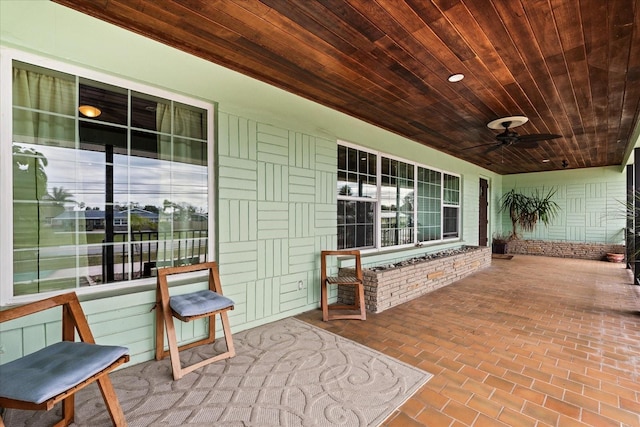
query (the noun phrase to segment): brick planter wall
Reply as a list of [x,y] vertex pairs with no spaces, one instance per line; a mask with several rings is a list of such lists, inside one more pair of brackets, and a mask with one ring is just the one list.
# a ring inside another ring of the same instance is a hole
[[[491,265],[491,247],[479,247],[474,250],[458,254],[393,268],[376,271],[368,269],[363,269],[365,285],[365,301],[367,312],[379,313],[387,309],[411,300],[461,279]],[[353,304],[353,287],[338,287],[338,303]],[[353,268],[342,268],[339,274],[353,275]]]
[[558,242],[535,240],[514,240],[508,242],[507,249],[507,253],[512,254],[520,254],[582,259],[597,260],[606,260],[606,253],[625,253],[625,245],[613,244],[582,243],[572,242]]

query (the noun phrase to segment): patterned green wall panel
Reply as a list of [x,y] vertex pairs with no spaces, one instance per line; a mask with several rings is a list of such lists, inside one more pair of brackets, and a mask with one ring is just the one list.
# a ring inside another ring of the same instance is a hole
[[220,275],[223,280],[223,288],[226,292],[237,292],[235,285],[243,285],[249,281],[253,281],[257,279],[258,250],[256,241],[248,241],[246,242],[232,242],[220,244],[220,252],[218,255],[218,259],[220,271]]
[[284,129],[280,129],[270,125],[258,124],[257,141],[257,160],[282,165],[289,165],[289,132]]
[[300,168],[315,169],[315,156],[316,138],[296,132],[289,132],[289,165]]
[[257,173],[258,179],[258,200],[265,201],[279,201],[284,202],[288,201],[288,196],[289,168],[286,166],[270,163],[258,162],[258,169]]
[[587,201],[587,209],[585,215],[585,225],[589,228],[593,228],[604,227],[604,220],[603,215],[600,211],[594,212],[593,209],[589,209],[591,204]]
[[245,316],[244,321],[249,322],[253,321],[257,319],[259,314],[258,309],[259,305],[262,309],[260,302],[258,298],[262,291],[262,286],[259,287],[260,280],[249,282],[246,285],[246,291],[247,295],[251,295],[251,297],[246,299],[245,304],[245,308],[244,312]]
[[218,256],[218,261],[221,265],[221,269],[223,264],[238,262],[240,255],[244,259],[255,260],[257,257],[257,245],[256,241],[241,242],[235,241],[236,242],[231,242],[221,245]]
[[[568,224],[567,229],[567,240],[577,242],[581,242],[585,241],[586,231],[583,225],[584,224],[580,224],[575,226]],[[578,223],[580,222],[575,222]]]
[[336,197],[336,172],[331,173],[322,171],[316,171],[315,182],[315,203],[334,204]]
[[258,202],[258,213],[257,217],[258,221],[258,240],[288,237],[289,223],[289,203],[269,202]]
[[320,251],[325,250],[329,250],[337,248],[337,238],[335,233],[331,235],[326,235],[318,236],[314,239],[315,251],[318,257],[316,263],[315,270],[319,272],[320,266],[319,261],[319,257]]
[[315,227],[316,233],[321,234],[335,234],[336,230],[337,216],[337,210],[335,205],[327,204],[315,204]]
[[578,198],[572,197],[567,199],[567,203],[566,210],[567,214],[572,214],[576,213],[583,214],[586,210],[586,201],[583,196],[583,198]]
[[566,185],[566,197],[569,198],[580,198],[582,199],[586,197],[586,192],[584,184],[568,184],[570,185]]
[[[319,306],[320,294],[320,282],[319,269],[314,269],[306,273],[307,276],[305,289],[307,297],[306,301],[307,305],[311,304],[315,304]],[[315,260],[318,267],[320,262],[319,258]]]
[[547,232],[548,230],[547,239],[551,240],[555,240],[562,241],[567,240],[567,235],[566,224],[563,223],[562,225],[553,225],[548,227]]
[[290,311],[307,304],[307,296],[306,283],[307,277],[306,273],[300,273],[298,274],[292,274],[281,277],[280,292],[280,299],[279,312],[285,312]]
[[257,202],[253,201],[239,200],[223,200],[219,206],[220,210],[224,209],[224,223],[220,215],[219,226],[221,236],[219,238],[221,242],[235,242],[252,241],[256,239],[257,235]]
[[299,273],[313,269],[316,261],[317,253],[315,249],[315,240],[312,236],[308,238],[300,238],[290,239],[289,243],[290,251],[289,259],[288,260],[290,273]]
[[282,296],[281,298],[281,302],[291,301],[296,299],[305,298],[306,291],[304,291],[305,284],[307,277],[305,273],[299,273],[295,274],[291,274],[281,277],[281,285],[280,287]]
[[[256,166],[254,161],[240,161],[236,159],[226,158],[223,162],[219,169],[219,183],[225,188],[248,188],[255,189],[256,185],[257,175]],[[251,186],[247,185],[249,183],[253,184]]]
[[[233,191],[244,192],[250,191],[253,195],[256,190],[256,182],[254,178],[254,180],[242,179],[238,177],[231,177],[221,176],[218,182],[221,189]],[[251,175],[256,175],[252,173]]]
[[285,165],[287,158],[285,155],[278,155],[276,154],[263,151],[264,152],[258,152],[258,160],[260,161],[277,164]]
[[289,177],[289,187],[288,185],[289,199],[292,202],[298,202],[313,203],[315,200],[316,185],[315,184],[315,175],[314,171],[297,168],[290,168]]
[[230,136],[229,121],[233,119],[227,114],[223,112],[218,112],[218,116],[216,132],[216,152],[218,156],[224,156],[228,157],[230,152],[229,147],[232,140]]
[[291,132],[287,129],[269,124],[260,123],[256,123],[257,129],[257,135],[258,141],[269,140],[273,141],[273,143],[281,146],[287,148],[289,145],[289,136]]
[[591,227],[587,227],[585,233],[585,241],[589,242],[590,241],[605,241],[607,237],[607,232],[605,227],[597,227],[599,228]]
[[593,198],[587,198],[584,202],[584,208],[586,212],[593,213],[599,213],[604,218],[606,204],[607,202],[606,197],[595,197]]
[[599,183],[589,183],[585,184],[585,193],[587,198],[594,198],[605,199],[607,195],[607,183],[601,182]]
[[570,227],[580,227],[584,228],[586,221],[585,222],[586,217],[586,213],[574,211],[575,212],[567,214],[567,226]]
[[229,123],[228,132],[228,142],[229,140],[228,149],[228,156],[233,157],[239,157],[240,148],[240,125],[241,121],[238,117],[234,116],[228,116]]
[[279,276],[289,273],[288,266],[289,248],[287,239],[279,239],[263,239],[258,241],[258,278],[267,278]]
[[314,205],[307,203],[291,203],[289,206],[289,237],[306,237],[315,235],[314,221],[315,214]]
[[217,140],[217,154],[221,156],[256,160],[256,125],[253,121],[224,113],[220,111],[218,115]]
[[256,281],[254,298],[255,312],[254,318],[259,319],[266,318],[274,314],[273,305],[271,299],[273,294],[277,293],[274,289],[274,279],[270,278]]
[[220,157],[218,162],[219,166],[218,195],[220,199],[245,200],[256,200],[257,195],[256,168],[256,162],[252,160],[248,160],[226,157]]
[[295,192],[291,190],[294,189],[299,193],[304,194],[311,192],[315,193],[315,171],[310,169],[306,169],[297,167],[290,167],[289,170],[290,179],[289,186],[290,192]]
[[254,122],[248,120],[244,118],[240,118],[239,121],[238,148],[238,157],[256,160],[256,135]]

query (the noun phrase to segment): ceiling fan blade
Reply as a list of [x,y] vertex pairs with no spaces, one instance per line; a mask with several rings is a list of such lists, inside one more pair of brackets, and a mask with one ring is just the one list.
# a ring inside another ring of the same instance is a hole
[[533,149],[539,147],[538,141],[524,141],[520,140],[518,141],[517,142],[517,147],[520,148],[529,149]]
[[548,134],[531,134],[527,135],[523,135],[517,137],[520,142],[531,142],[549,140],[562,137],[560,136],[562,135]]
[[484,154],[488,154],[503,147],[505,145],[501,144],[496,144],[498,145],[494,145],[486,150],[484,153]]
[[469,147],[463,148],[462,147],[463,152],[465,150],[469,150],[479,148],[487,147],[494,144],[490,143],[485,143],[483,144],[477,145]]

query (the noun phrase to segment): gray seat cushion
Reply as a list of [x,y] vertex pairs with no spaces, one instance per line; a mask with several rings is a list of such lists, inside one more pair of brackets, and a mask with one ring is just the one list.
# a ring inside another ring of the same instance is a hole
[[129,352],[128,348],[117,346],[105,346],[80,342],[62,341],[0,366],[0,396],[13,399],[39,404],[77,385],[83,381],[106,368],[119,358]]
[[228,298],[210,290],[203,290],[194,292],[170,297],[170,308],[180,316],[185,317],[201,315],[233,306],[234,302]]

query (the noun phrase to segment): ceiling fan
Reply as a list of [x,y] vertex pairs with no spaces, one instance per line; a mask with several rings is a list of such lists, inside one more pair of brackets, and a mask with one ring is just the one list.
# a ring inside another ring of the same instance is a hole
[[528,121],[528,118],[524,116],[509,116],[491,121],[486,125],[491,129],[503,131],[495,137],[498,143],[487,149],[485,153],[491,152],[503,147],[512,146],[520,148],[530,149],[538,147],[538,141],[550,140],[561,137],[561,135],[543,133],[537,134],[520,135],[511,129],[522,125]]

